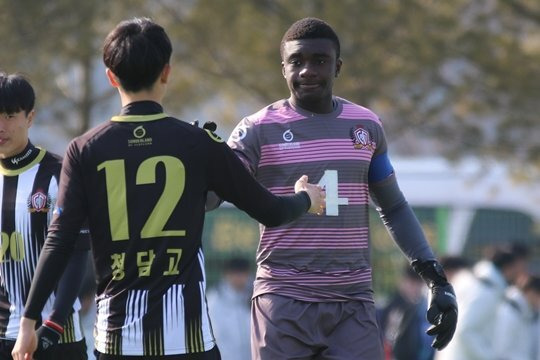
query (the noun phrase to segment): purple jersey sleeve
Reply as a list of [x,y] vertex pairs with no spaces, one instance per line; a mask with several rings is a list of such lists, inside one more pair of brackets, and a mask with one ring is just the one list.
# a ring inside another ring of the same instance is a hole
[[227,143],[235,152],[236,154],[253,175],[256,173],[259,164],[260,154],[260,149],[257,129],[253,120],[249,117],[243,119],[236,127],[233,131]]

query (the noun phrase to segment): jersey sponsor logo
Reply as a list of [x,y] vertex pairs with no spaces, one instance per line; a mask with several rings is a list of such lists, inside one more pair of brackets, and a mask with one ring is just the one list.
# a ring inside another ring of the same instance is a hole
[[133,146],[143,146],[152,145],[152,138],[150,137],[146,137],[146,131],[142,124],[141,125],[136,127],[133,131],[133,135],[134,139],[128,139],[128,146],[132,147]]
[[45,213],[49,211],[51,203],[50,197],[48,196],[44,193],[40,191],[38,191],[35,193],[30,195],[29,199],[28,200],[28,206],[29,212],[33,213],[36,212],[41,212]]
[[351,129],[351,137],[353,141],[353,145],[355,149],[362,149],[375,150],[376,146],[374,142],[371,140],[370,133],[366,129],[361,126],[357,126]]
[[17,165],[22,161],[27,158],[31,154],[33,149],[29,149],[25,154],[19,157],[15,157],[11,159],[12,164]]
[[293,149],[297,149],[301,147],[301,144],[298,142],[294,142],[292,143],[280,143],[278,146],[279,150]]
[[136,127],[133,132],[133,136],[138,139],[142,138],[146,135],[146,131],[142,125],[137,127]]
[[291,142],[294,138],[294,136],[291,130],[289,129],[284,132],[282,136],[284,141],[289,142]]

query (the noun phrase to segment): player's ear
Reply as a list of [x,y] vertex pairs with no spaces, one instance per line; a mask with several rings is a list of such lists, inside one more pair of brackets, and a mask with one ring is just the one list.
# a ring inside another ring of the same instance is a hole
[[163,69],[161,73],[160,78],[161,83],[167,83],[170,74],[171,68],[170,64],[166,64]]
[[35,110],[31,110],[28,115],[27,118],[27,128],[29,128],[31,127],[33,123],[33,119],[35,115]]
[[286,78],[285,69],[285,65],[283,60],[281,63],[281,68],[283,77]]
[[114,73],[108,68],[106,70],[106,74],[110,84],[114,87],[116,88],[120,87],[120,83],[118,79]]
[[335,77],[338,77],[339,73],[340,73],[342,65],[342,60],[343,59],[339,58],[336,60],[336,64]]

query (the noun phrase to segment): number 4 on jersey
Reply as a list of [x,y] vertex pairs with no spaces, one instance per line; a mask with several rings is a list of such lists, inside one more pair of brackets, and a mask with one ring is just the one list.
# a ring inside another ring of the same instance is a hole
[[340,198],[338,192],[338,170],[325,170],[323,175],[318,184],[321,187],[325,188],[326,194],[326,216],[339,216],[339,205],[348,205],[348,198]]

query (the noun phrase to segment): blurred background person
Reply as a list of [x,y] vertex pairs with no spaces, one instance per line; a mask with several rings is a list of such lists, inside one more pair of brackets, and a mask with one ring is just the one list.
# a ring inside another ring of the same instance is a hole
[[224,266],[223,278],[216,287],[208,291],[207,298],[212,326],[215,338],[220,348],[221,356],[223,360],[251,360],[250,339],[250,313],[251,295],[253,290],[251,269],[249,261],[243,258],[234,257],[227,261]]
[[471,265],[469,260],[464,257],[457,255],[446,255],[440,257],[440,263],[443,268],[448,279],[449,283],[453,284],[453,278],[457,275],[462,271],[471,270]]
[[527,269],[528,252],[523,248],[516,249],[509,245],[502,245],[490,249],[485,258],[476,263],[471,272],[461,272],[454,277],[454,285],[458,300],[459,313],[457,326],[453,341],[443,350],[436,355],[436,360],[492,360],[497,359],[495,352],[494,337],[495,322],[497,309],[503,300],[506,288],[517,281]]
[[418,274],[408,265],[406,265],[398,284],[397,291],[391,298],[388,304],[380,310],[379,322],[383,338],[383,343],[386,360],[432,360],[434,355],[434,350],[430,345],[432,340],[425,332],[430,324],[426,321],[425,310],[427,307],[427,288],[424,282]]
[[537,323],[537,314],[540,309],[540,277],[536,276],[529,276],[521,286],[513,286],[508,288],[504,299],[500,305],[496,314],[496,320],[494,342],[496,359],[505,360],[530,360],[535,359],[535,343],[538,343],[539,335],[536,331]]

